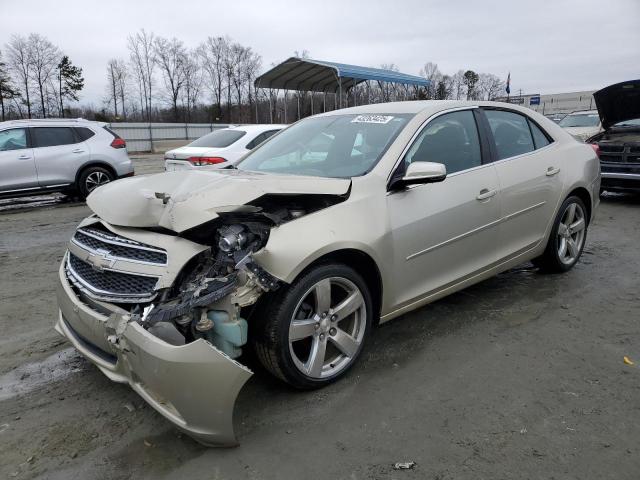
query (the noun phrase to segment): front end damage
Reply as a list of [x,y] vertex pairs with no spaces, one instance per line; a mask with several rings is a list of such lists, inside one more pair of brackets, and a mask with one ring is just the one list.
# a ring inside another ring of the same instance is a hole
[[[262,295],[280,288],[283,282],[266,271],[252,257],[265,248],[272,228],[344,200],[346,195],[313,194],[305,195],[263,194],[244,205],[218,208],[208,221],[179,232],[162,227],[113,225],[96,214],[81,223],[70,242],[59,272],[58,299],[60,310],[56,330],[70,340],[75,347],[113,381],[127,383],[162,415],[201,443],[215,447],[237,444],[233,428],[233,407],[239,391],[253,373],[237,361],[248,343],[252,326],[245,318]],[[166,196],[159,195],[150,200],[167,203]]]

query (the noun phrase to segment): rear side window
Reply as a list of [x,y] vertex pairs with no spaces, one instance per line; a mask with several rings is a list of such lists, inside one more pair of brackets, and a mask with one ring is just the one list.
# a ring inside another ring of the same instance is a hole
[[266,139],[265,134],[264,132],[257,136],[246,145],[246,148],[250,150],[254,148],[261,143]]
[[534,123],[530,120],[529,123],[533,137],[535,148],[538,149],[550,144],[550,141],[546,134]]
[[32,129],[34,140],[34,147],[38,148],[71,144],[78,143],[71,127],[36,127]]
[[85,141],[94,136],[95,134],[93,131],[88,128],[84,127],[75,127],[75,131],[78,137],[81,141]]
[[484,110],[493,135],[497,151],[498,160],[512,157],[530,152],[535,150],[532,136],[525,116],[512,112],[497,110]]
[[246,132],[241,130],[220,129],[206,135],[187,145],[191,147],[220,148],[227,147],[234,143],[246,134]]
[[434,162],[444,164],[448,173],[453,173],[482,165],[481,150],[477,128],[472,111],[466,110],[441,115],[428,123],[408,152],[405,158],[406,164],[416,161]]
[[27,134],[26,129],[22,128],[15,128],[17,129],[12,129],[0,131],[0,151],[5,151],[18,150],[27,148]]

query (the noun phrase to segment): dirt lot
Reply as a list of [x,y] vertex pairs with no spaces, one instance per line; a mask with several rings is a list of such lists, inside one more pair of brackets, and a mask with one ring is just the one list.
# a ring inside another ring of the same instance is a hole
[[[233,449],[206,449],[178,432],[127,387],[109,382],[99,371],[76,354],[51,328],[56,314],[55,275],[67,241],[79,221],[90,212],[84,204],[65,201],[58,196],[0,203],[0,320],[0,478],[96,479],[163,478],[200,479],[373,479],[640,479],[640,256],[637,245],[640,234],[640,196],[606,196],[590,231],[582,261],[567,275],[543,276],[527,264],[377,328],[365,356],[345,380],[321,391],[300,394],[271,379],[250,357],[247,361],[256,373],[240,394],[235,418],[241,446]],[[155,157],[137,158],[138,172],[158,170],[161,162]],[[395,471],[394,462],[416,461],[414,469]],[[624,355],[637,363],[624,364]]]

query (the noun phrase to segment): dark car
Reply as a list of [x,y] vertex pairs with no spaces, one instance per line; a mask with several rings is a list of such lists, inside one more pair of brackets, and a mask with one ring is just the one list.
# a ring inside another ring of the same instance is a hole
[[594,93],[595,101],[604,131],[593,136],[586,141],[594,147],[600,158],[601,170],[601,190],[612,191],[626,191],[631,190],[640,191],[640,80],[633,80],[612,85],[604,88]]

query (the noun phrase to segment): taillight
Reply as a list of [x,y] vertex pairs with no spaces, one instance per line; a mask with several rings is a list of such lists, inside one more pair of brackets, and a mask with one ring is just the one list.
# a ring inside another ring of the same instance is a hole
[[225,158],[219,157],[191,157],[187,160],[193,165],[196,166],[200,166],[218,164],[226,162]]
[[590,144],[589,144],[592,148],[598,157],[599,159],[600,157],[600,149],[598,144],[596,143],[592,143]]
[[126,148],[126,143],[124,139],[120,138],[113,138],[115,139],[111,142],[110,146],[117,149],[124,148]]

